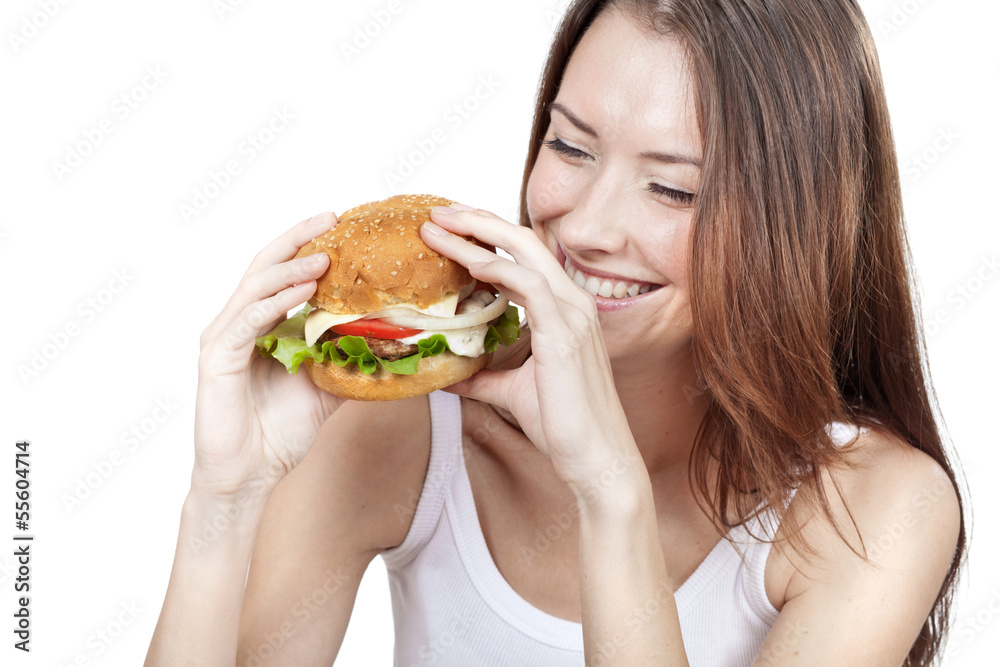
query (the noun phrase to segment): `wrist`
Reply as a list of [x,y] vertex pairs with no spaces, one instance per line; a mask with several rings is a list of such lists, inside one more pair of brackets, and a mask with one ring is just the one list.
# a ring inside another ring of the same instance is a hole
[[182,510],[183,522],[186,526],[187,541],[194,552],[200,552],[211,546],[248,542],[253,542],[272,489],[252,488],[232,493],[219,493],[215,490],[203,487],[193,482],[185,499]]
[[284,472],[272,474],[270,470],[260,473],[235,472],[229,469],[201,463],[197,456],[190,478],[189,496],[195,496],[205,503],[229,504],[236,503],[245,504],[253,502],[266,502],[276,485],[284,477]]
[[568,484],[575,497],[582,516],[586,513],[593,516],[611,516],[615,517],[633,515],[640,510],[647,499],[652,500],[651,483],[645,466],[640,457],[629,459],[620,456],[597,470]]

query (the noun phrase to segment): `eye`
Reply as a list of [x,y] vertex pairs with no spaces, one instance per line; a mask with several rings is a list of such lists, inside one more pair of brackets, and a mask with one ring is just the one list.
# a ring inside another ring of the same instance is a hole
[[692,205],[695,196],[694,193],[671,188],[655,183],[650,183],[648,187],[649,191],[656,195],[668,197],[678,203],[685,205]]
[[575,159],[585,159],[590,157],[590,155],[583,151],[568,145],[558,138],[543,142],[544,145],[554,151],[567,157]]

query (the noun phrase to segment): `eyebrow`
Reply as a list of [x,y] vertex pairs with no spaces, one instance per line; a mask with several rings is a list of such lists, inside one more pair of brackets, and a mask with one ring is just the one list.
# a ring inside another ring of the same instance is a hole
[[[701,160],[687,155],[654,151],[641,152],[640,157],[668,164],[689,164],[701,168],[702,164]],[[549,112],[558,111],[582,132],[594,138],[599,138],[597,131],[579,117],[563,104],[553,101],[549,106]]]

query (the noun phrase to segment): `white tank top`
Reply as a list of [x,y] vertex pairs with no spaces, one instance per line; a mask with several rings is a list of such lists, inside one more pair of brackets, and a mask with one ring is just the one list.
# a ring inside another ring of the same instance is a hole
[[[463,455],[460,398],[439,391],[430,395],[432,438],[429,467],[408,534],[399,546],[381,553],[389,575],[395,631],[395,667],[413,667],[427,665],[455,667],[529,665],[552,667],[584,666],[582,625],[547,614],[524,600],[502,576],[491,557],[479,523]],[[749,666],[778,615],[765,594],[764,572],[771,543],[753,538],[746,527],[737,527],[721,540],[675,594],[685,649],[692,667]],[[759,537],[773,538],[778,523],[773,513],[766,513],[753,530]]]

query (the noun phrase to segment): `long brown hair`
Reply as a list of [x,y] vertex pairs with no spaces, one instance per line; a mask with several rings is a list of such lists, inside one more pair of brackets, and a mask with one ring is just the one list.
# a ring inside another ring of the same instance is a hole
[[[710,406],[691,453],[691,478],[717,524],[725,528],[751,520],[760,506],[781,507],[794,487],[818,490],[810,495],[832,521],[832,513],[821,483],[822,470],[846,463],[846,451],[833,445],[824,427],[839,420],[892,433],[937,460],[960,492],[939,431],[912,285],[896,154],[876,49],[862,12],[854,0],[578,0],[571,5],[554,40],[541,80],[521,192],[520,224],[528,225],[527,183],[549,123],[548,112],[573,49],[601,11],[612,7],[623,11],[657,34],[675,36],[687,47],[696,87],[696,104],[704,146],[703,169],[691,227],[691,303],[695,328],[693,352]],[[934,607],[906,661],[907,666],[933,664],[947,630],[953,592],[966,547],[964,518],[955,555]]]

